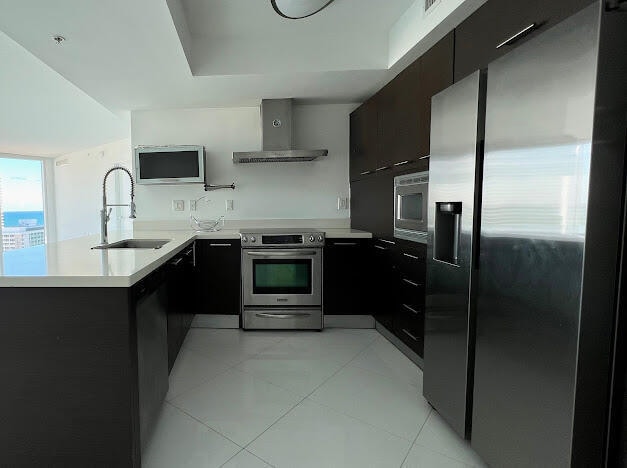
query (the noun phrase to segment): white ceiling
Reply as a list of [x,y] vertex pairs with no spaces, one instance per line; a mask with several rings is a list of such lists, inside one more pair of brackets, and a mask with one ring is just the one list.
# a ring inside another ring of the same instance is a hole
[[[313,102],[360,102],[393,76],[396,71],[389,69],[389,32],[407,10],[424,0],[337,0],[319,14],[300,20],[288,20],[277,15],[267,0],[0,0],[0,29],[20,45],[2,46],[14,61],[34,61],[32,70],[12,75],[14,89],[10,92],[0,89],[0,103],[10,102],[24,117],[7,129],[14,144],[28,154],[35,150],[52,154],[80,148],[95,138],[90,137],[90,130],[112,139],[128,137],[128,126],[117,127],[116,116],[131,110],[165,108],[244,106],[258,105],[260,99],[290,97]],[[48,89],[46,98],[57,104],[42,106],[32,95],[33,88]],[[51,128],[39,128],[54,119],[57,112],[63,112],[63,121]],[[68,39],[59,46],[50,38],[57,33]],[[92,102],[91,111],[81,110],[83,99]],[[53,134],[68,143],[64,146],[49,139]],[[73,97],[58,91],[64,86],[74,93]],[[478,0],[441,0],[454,4]],[[50,84],[64,78],[70,82],[64,85]],[[6,151],[2,136],[0,151]]]
[[176,20],[178,32],[187,25],[191,38],[191,52],[190,69],[195,76],[337,71],[386,69],[388,61],[388,31],[415,0],[337,0],[316,15],[298,20],[290,20],[277,15],[268,1],[234,0],[179,0],[182,4],[184,14]]
[[128,133],[128,118],[119,118],[28,52],[0,31],[0,33],[0,153],[42,156],[56,155],[114,140]]

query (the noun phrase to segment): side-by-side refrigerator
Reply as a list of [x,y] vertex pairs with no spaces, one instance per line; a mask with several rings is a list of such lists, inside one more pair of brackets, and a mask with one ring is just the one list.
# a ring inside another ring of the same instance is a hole
[[435,409],[493,467],[549,466],[554,467],[611,465],[609,446],[614,328],[621,307],[619,283],[624,202],[627,75],[627,12],[609,9],[609,2],[598,1],[531,40],[432,98],[432,113],[424,361],[424,394]]

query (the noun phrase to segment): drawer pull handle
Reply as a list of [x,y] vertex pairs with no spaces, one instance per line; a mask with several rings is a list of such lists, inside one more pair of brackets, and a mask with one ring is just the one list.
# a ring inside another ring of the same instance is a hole
[[540,26],[538,23],[532,23],[502,42],[496,46],[496,50],[506,45],[510,45],[536,29]]
[[181,262],[183,260],[182,256],[181,258],[176,259],[171,262],[172,265],[174,266],[178,266]]
[[417,260],[420,258],[417,256],[406,253],[403,253],[403,255],[409,258],[411,258]]
[[212,243],[211,242],[210,247],[231,247],[231,244],[219,243]]
[[403,278],[403,282],[404,282],[414,287],[418,287],[423,285],[405,278]]
[[378,172],[384,170],[389,169],[389,166],[381,166],[383,167],[376,168],[375,172]]
[[378,239],[378,241],[390,244],[395,245],[395,242],[394,241],[390,241],[385,239]]
[[361,175],[367,175],[373,172],[371,171],[364,171],[359,174]]
[[411,333],[407,330],[406,329],[402,329],[403,332],[413,340],[416,341],[418,341],[418,338]]
[[376,245],[374,247],[381,250],[385,250],[383,251],[387,250],[387,248],[382,246]]
[[255,315],[260,318],[286,319],[299,318],[306,318],[311,316],[311,313],[287,313],[283,314],[277,313],[256,313]]
[[394,166],[399,166],[404,165],[409,163],[409,160],[404,160],[406,161],[403,161],[395,163],[394,162]]
[[415,309],[408,305],[403,303],[402,306],[404,307],[411,312],[417,315],[420,313]]
[[333,242],[332,246],[333,245],[338,246],[355,246],[358,244],[355,242]]
[[430,157],[430,155],[426,155],[426,156],[419,157],[418,159],[420,160],[429,159]]

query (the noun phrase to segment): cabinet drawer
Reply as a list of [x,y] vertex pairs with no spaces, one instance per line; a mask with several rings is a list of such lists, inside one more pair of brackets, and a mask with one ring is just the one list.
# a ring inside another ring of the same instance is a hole
[[400,339],[421,356],[423,355],[424,333],[424,314],[420,311],[410,310],[400,303],[395,322],[395,333],[399,339]]
[[401,304],[405,304],[414,309],[424,311],[425,295],[425,289],[423,284],[419,284],[405,278],[400,280],[399,287],[399,301]]
[[424,285],[426,270],[426,262],[424,257],[415,251],[409,251],[405,249],[399,249],[397,256],[397,261],[400,274],[402,278],[405,278],[415,283]]

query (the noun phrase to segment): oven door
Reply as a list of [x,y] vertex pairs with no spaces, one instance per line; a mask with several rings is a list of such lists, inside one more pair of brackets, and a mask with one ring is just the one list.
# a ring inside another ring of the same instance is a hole
[[310,306],[321,306],[322,300],[322,249],[317,248],[309,249],[262,249],[258,250],[242,249],[242,297],[244,306],[287,307]]
[[396,230],[427,232],[428,187],[428,183],[421,183],[402,186],[396,186],[394,195],[395,199],[394,210],[395,217],[394,226]]

